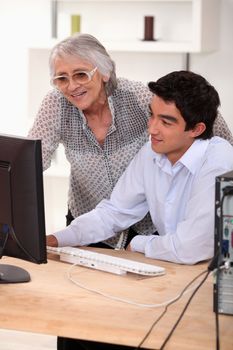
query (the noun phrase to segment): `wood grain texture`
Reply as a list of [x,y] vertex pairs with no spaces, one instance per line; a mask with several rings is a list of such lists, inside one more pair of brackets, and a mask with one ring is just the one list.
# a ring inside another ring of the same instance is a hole
[[[153,322],[162,312],[164,308],[145,308],[112,300],[91,292],[82,289],[67,279],[67,272],[71,265],[49,259],[48,264],[39,265],[4,257],[1,262],[15,264],[26,269],[30,272],[32,279],[31,283],[19,284],[0,285],[0,303],[1,307],[0,320],[0,328],[46,334],[128,345],[137,346]],[[131,300],[138,303],[159,304],[171,299],[178,295],[187,283],[208,266],[204,263],[193,266],[179,265],[145,258],[141,254],[122,251],[107,251],[103,252],[126,258],[133,258],[143,262],[148,262],[162,266],[166,268],[166,275],[157,277],[144,277],[132,274],[121,276],[114,275],[81,267],[74,267],[72,277],[89,288],[93,288],[113,296]],[[172,349],[187,350],[206,350],[215,348],[215,315],[213,311],[213,284],[211,275],[194,298],[184,317],[167,345],[166,350]],[[152,349],[159,349],[176,320],[189,297],[190,292],[180,300],[169,307],[166,314],[156,326],[143,346]],[[222,349],[229,350],[233,349],[233,318],[229,316],[220,316],[220,324]]]

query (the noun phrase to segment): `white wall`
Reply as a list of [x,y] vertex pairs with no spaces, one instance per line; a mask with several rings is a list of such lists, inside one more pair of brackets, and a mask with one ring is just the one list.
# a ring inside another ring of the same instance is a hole
[[[1,104],[0,123],[1,127],[0,132],[25,136],[29,127],[38,108],[40,100],[49,87],[48,81],[43,85],[38,77],[42,74],[41,69],[41,62],[44,62],[44,72],[48,75],[46,63],[48,52],[41,51],[39,56],[30,52],[33,59],[33,65],[29,67],[29,48],[43,44],[51,37],[50,0],[0,0],[0,43],[1,47],[0,60],[0,98]],[[233,98],[233,0],[220,0],[220,48],[217,52],[205,54],[191,54],[191,70],[204,75],[218,90],[222,102],[221,111],[233,133],[233,116],[231,103]],[[114,52],[112,56],[116,62],[118,75],[145,81],[156,79],[170,71],[183,68],[184,57],[180,54],[150,54],[118,53]],[[67,180],[45,178],[46,215],[48,232],[64,226],[64,216],[66,209]]]
[[191,69],[205,76],[215,87],[219,93],[221,101],[221,111],[231,130],[233,133],[233,112],[232,108],[233,92],[233,21],[233,0],[221,0],[220,17],[220,46],[219,51],[210,54],[192,55],[191,62]]
[[1,51],[0,55],[1,79],[0,87],[1,109],[0,121],[1,123],[1,132],[7,132],[15,134],[25,134],[27,125],[28,101],[28,49],[34,42],[45,40],[50,33],[50,4],[49,0],[0,0],[0,39]]
[[[51,36],[50,11],[50,0],[0,0],[0,34],[1,52],[0,56],[1,74],[0,94],[1,100],[1,112],[0,119],[2,132],[7,132],[19,134],[25,134],[28,127],[28,115],[30,111],[28,97],[31,94],[37,94],[36,88],[31,92],[28,91],[28,81],[33,78],[32,74],[28,75],[28,48],[35,46],[39,43],[47,42]],[[208,54],[191,54],[191,69],[202,74],[210,80],[219,92],[221,98],[222,104],[221,110],[231,129],[233,132],[233,119],[231,113],[231,108],[233,73],[233,0],[220,0],[221,5],[220,18],[220,51]],[[132,53],[113,53],[112,55],[116,62],[118,71],[121,76],[134,77],[146,81],[148,77],[154,79],[174,69],[179,69],[183,68],[183,58],[181,54],[141,54],[136,56]],[[47,59],[42,52],[39,60]],[[35,113],[37,106],[35,106],[33,112]],[[38,82],[34,81],[35,86]]]

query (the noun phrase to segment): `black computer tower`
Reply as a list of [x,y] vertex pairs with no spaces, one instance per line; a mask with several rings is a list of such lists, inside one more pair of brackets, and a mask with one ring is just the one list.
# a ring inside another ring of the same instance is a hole
[[217,260],[214,280],[214,311],[223,314],[233,315],[233,170],[220,176],[216,177],[215,211],[215,256],[217,256],[216,262]]

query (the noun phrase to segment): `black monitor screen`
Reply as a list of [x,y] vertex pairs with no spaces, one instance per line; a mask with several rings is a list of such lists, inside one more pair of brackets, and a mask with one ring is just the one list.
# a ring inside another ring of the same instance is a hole
[[[47,262],[45,227],[44,205],[42,161],[41,150],[41,141],[7,135],[0,135],[0,257],[5,256],[15,257],[21,259],[27,260],[38,264]],[[4,264],[0,263],[0,283],[4,283],[25,282],[30,280],[30,275],[23,269],[16,266]]]

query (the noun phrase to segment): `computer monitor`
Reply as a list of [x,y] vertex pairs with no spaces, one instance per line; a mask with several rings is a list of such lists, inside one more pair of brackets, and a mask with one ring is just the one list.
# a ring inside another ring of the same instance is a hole
[[[4,256],[8,256],[26,260],[38,264],[47,263],[44,205],[43,180],[41,148],[41,141],[16,136],[6,135],[0,135],[0,259]],[[6,283],[29,282],[30,276],[26,270],[19,267],[8,264],[2,264],[3,258],[0,262],[0,283]]]

